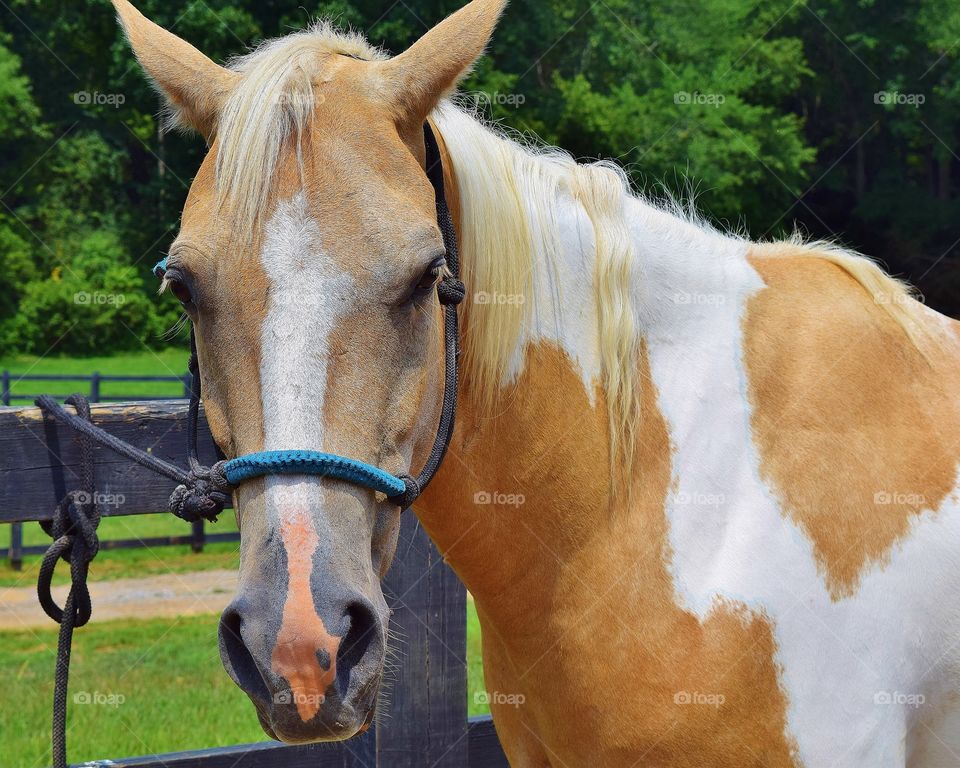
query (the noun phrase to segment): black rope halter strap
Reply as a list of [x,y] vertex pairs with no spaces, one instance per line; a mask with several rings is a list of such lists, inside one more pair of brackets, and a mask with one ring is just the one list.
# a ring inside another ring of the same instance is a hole
[[438,299],[443,306],[444,320],[444,343],[445,365],[443,398],[437,435],[430,453],[420,473],[414,478],[409,475],[400,475],[406,487],[403,493],[389,499],[403,510],[408,509],[422,493],[438,471],[447,452],[455,424],[460,348],[457,307],[465,299],[465,287],[460,278],[460,264],[457,238],[451,213],[446,200],[443,164],[437,141],[429,124],[424,124],[424,131],[427,161],[426,171],[435,191],[437,219],[444,243],[448,274],[438,285]]
[[[89,565],[99,550],[99,541],[96,532],[100,519],[95,493],[93,442],[89,436],[81,432],[79,436],[81,464],[80,471],[80,488],[69,492],[58,504],[52,520],[42,523],[45,531],[55,539],[43,557],[38,578],[38,599],[45,613],[60,625],[58,641],[53,704],[52,755],[55,768],[66,767],[66,712],[69,669],[74,629],[85,625],[91,617],[92,607],[86,581]],[[61,558],[70,564],[71,586],[63,607],[57,605],[51,594],[51,584],[56,564]],[[67,398],[67,402],[76,408],[78,418],[88,424],[90,417],[90,408],[85,398],[75,395]]]
[[[81,394],[71,395],[65,402],[75,410],[71,413],[50,396],[40,396],[35,402],[42,412],[76,431],[80,446],[80,489],[68,493],[57,506],[52,521],[43,524],[45,531],[54,538],[42,561],[38,579],[38,598],[46,614],[60,625],[55,677],[52,737],[53,768],[66,768],[66,704],[73,630],[88,623],[93,611],[86,581],[90,563],[100,549],[96,531],[101,518],[96,501],[94,443],[177,483],[168,503],[169,511],[187,522],[214,521],[230,501],[235,486],[230,481],[230,465],[244,460],[225,461],[218,449],[220,460],[209,468],[200,463],[198,448],[199,407],[201,400],[201,383],[195,329],[191,329],[189,366],[191,385],[187,422],[189,468],[185,470],[117,438],[92,423],[89,403]],[[465,287],[460,278],[460,263],[455,229],[445,194],[443,165],[438,143],[430,125],[425,123],[426,173],[435,191],[437,218],[446,250],[447,273],[437,286],[438,300],[443,307],[444,329],[444,389],[438,430],[430,453],[417,477],[405,474],[395,477],[368,465],[341,457],[324,455],[307,459],[285,456],[283,468],[267,465],[258,474],[300,471],[335,477],[368,487],[380,488],[376,481],[393,480],[392,490],[404,489],[387,498],[402,510],[409,508],[433,479],[444,458],[453,433],[456,410],[460,347],[457,307],[465,299]],[[61,558],[71,564],[71,587],[63,607],[56,605],[50,590],[56,564]]]

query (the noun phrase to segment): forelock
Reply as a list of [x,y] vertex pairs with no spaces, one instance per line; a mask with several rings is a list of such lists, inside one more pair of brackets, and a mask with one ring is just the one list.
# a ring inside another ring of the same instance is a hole
[[238,231],[252,232],[260,214],[266,209],[270,189],[284,144],[293,136],[299,149],[299,139],[306,131],[316,103],[313,81],[328,54],[339,54],[367,61],[385,60],[388,56],[358,33],[338,30],[328,21],[319,21],[304,31],[264,42],[252,52],[233,59],[228,67],[242,76],[221,114],[217,126],[216,188],[219,204],[230,201],[238,217],[236,224]]

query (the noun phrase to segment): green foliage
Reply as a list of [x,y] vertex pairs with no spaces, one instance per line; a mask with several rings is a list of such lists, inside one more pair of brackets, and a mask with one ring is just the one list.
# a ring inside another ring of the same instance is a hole
[[37,277],[37,269],[32,257],[33,253],[31,245],[16,232],[14,223],[8,217],[0,216],[0,272],[3,276],[0,286],[0,322],[13,316],[16,312],[22,295],[23,287]]
[[29,78],[22,73],[20,58],[6,46],[7,36],[0,37],[0,136],[5,144],[27,137],[35,131],[37,122],[41,116],[40,110],[33,99]]
[[[561,19],[559,30],[586,15],[521,83],[529,91],[531,105],[550,116],[539,128],[546,138],[584,157],[615,157],[627,166],[641,187],[663,183],[672,193],[683,193],[687,177],[703,188],[702,203],[713,217],[736,219],[748,212],[752,224],[772,222],[801,189],[815,155],[804,139],[802,120],[782,109],[783,102],[808,71],[799,41],[763,33],[779,18],[798,13],[796,5],[783,0],[763,4],[759,9],[740,0],[696,0],[652,8],[624,0],[595,5],[579,4],[574,8],[556,5],[555,18]],[[530,61],[540,58],[531,50]]]
[[957,300],[960,278],[956,265],[960,201],[957,194],[958,150],[956,140],[960,132],[960,7],[949,0],[914,0],[908,3],[874,0],[851,3],[844,0],[825,0],[806,10],[787,29],[801,40],[816,73],[802,82],[795,108],[807,115],[807,139],[819,147],[818,184],[805,199],[800,213],[811,230],[822,233],[838,232],[865,251],[880,256],[892,270],[918,281],[930,304],[956,315],[960,310]]
[[45,238],[51,249],[43,258],[46,265],[64,263],[76,246],[76,232],[92,227],[109,229],[118,234],[117,218],[124,215],[120,205],[122,190],[124,160],[122,151],[110,145],[96,132],[80,132],[67,135],[55,144],[41,161],[36,203],[22,209],[23,216],[46,234]]
[[[685,0],[664,4],[619,0],[513,0],[486,57],[464,85],[481,112],[518,130],[567,148],[579,158],[610,157],[623,163],[639,190],[696,198],[701,211],[722,225],[742,227],[755,237],[782,235],[797,223],[816,236],[837,236],[885,261],[897,272],[916,279],[935,304],[954,313],[960,270],[951,270],[960,238],[958,194],[960,113],[960,8],[954,0],[824,0],[813,5],[782,0]],[[173,302],[154,298],[149,270],[175,235],[187,190],[206,149],[198,137],[160,134],[159,100],[141,72],[117,26],[109,0],[16,0],[0,18],[0,260],[6,278],[0,292],[0,340],[10,349],[75,351],[158,343],[159,332],[177,318]],[[137,0],[142,11],[220,61],[323,16],[360,30],[389,51],[399,51],[464,0],[411,0],[391,6],[381,0],[270,0]],[[72,303],[75,293],[123,294],[123,305],[83,306]],[[897,99],[913,95],[924,102],[903,105]]]
[[60,347],[61,341],[68,338],[71,351],[90,354],[103,349],[119,350],[136,349],[156,342],[161,332],[153,300],[148,294],[137,270],[126,263],[126,253],[116,234],[109,231],[93,231],[77,242],[78,250],[74,256],[43,279],[34,279],[25,285],[17,314],[5,324],[5,336],[26,352],[45,354]]

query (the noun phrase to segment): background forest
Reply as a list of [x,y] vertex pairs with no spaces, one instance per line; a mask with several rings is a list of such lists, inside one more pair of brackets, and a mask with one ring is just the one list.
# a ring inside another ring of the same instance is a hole
[[[879,259],[894,273],[915,282],[933,307],[960,317],[960,4],[953,0],[676,0],[665,4],[639,0],[513,0],[487,57],[464,87],[481,109],[507,126],[569,149],[578,158],[612,157],[627,167],[639,191],[695,198],[701,213],[721,227],[743,229],[756,239],[778,237],[798,226],[813,236],[835,238]],[[156,299],[150,269],[174,237],[184,197],[205,149],[200,138],[159,132],[158,102],[123,41],[108,0],[0,0],[0,346],[5,352],[90,354],[161,345],[178,312],[171,298]],[[391,52],[398,52],[462,2],[449,0],[135,0],[141,11],[222,62],[267,38],[306,26],[312,18],[327,17],[360,30]]]

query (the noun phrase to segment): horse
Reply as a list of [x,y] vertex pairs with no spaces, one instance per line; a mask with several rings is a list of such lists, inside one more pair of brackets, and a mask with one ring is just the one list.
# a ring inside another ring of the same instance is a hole
[[[454,92],[491,40],[505,0],[472,0],[395,57],[325,23],[266,43],[223,67],[142,16],[127,0],[112,0],[136,57],[167,102],[171,123],[199,132],[210,148],[191,186],[164,279],[195,325],[207,419],[218,444],[230,458],[269,449],[328,451],[368,462],[395,474],[422,464],[437,430],[443,376],[442,315],[433,287],[446,270],[434,190],[425,173],[425,121],[437,136],[469,299],[460,309],[463,351],[457,424],[444,465],[414,507],[419,520],[474,597],[482,628],[484,676],[497,732],[514,768],[586,766],[956,766],[960,752],[960,505],[956,483],[960,440],[960,325],[917,302],[907,287],[853,250],[800,238],[765,243],[717,230],[683,209],[637,195],[614,163],[580,164],[560,150],[517,140],[458,105]],[[328,477],[294,475],[249,479],[234,492],[242,539],[238,593],[221,618],[219,637],[223,666],[254,704],[265,732],[288,743],[346,739],[370,726],[390,646],[389,611],[379,584],[395,555],[399,512],[382,494]]]

